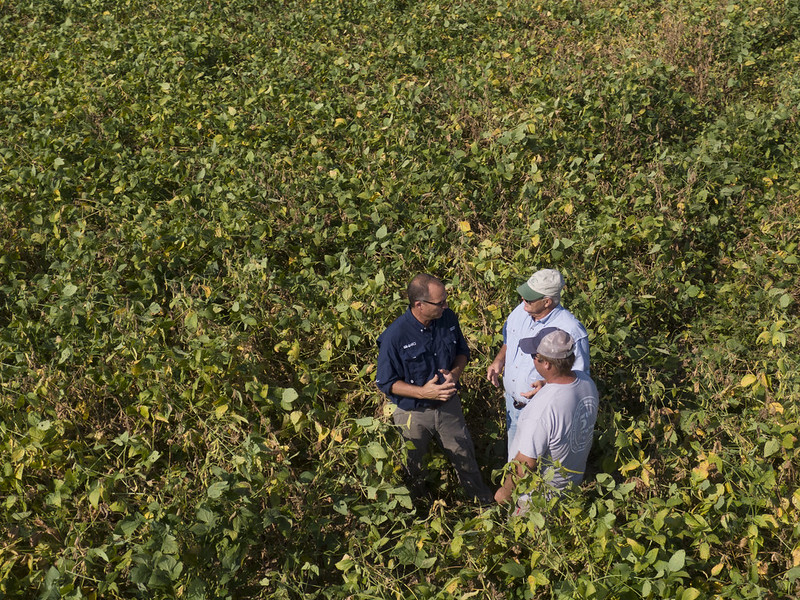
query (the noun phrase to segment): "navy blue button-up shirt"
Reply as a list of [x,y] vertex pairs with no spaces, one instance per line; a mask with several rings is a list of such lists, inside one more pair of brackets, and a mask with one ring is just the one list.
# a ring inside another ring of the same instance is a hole
[[378,338],[379,353],[377,366],[376,381],[377,387],[402,409],[407,410],[440,406],[441,402],[434,400],[418,399],[395,395],[391,391],[392,385],[398,380],[412,385],[423,386],[436,375],[440,369],[451,369],[455,359],[458,355],[470,356],[468,344],[460,328],[457,317],[453,311],[447,308],[439,319],[433,320],[426,328],[413,315],[410,309],[394,321]]

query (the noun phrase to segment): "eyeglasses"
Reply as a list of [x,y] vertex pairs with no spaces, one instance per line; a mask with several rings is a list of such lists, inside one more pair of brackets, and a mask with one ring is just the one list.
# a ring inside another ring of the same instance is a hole
[[521,402],[517,400],[513,400],[513,405],[515,409],[520,410],[526,406],[527,406],[527,403]]
[[424,303],[430,304],[436,306],[440,308],[443,308],[447,306],[447,301],[446,299],[440,302],[434,302],[426,300],[420,300]]

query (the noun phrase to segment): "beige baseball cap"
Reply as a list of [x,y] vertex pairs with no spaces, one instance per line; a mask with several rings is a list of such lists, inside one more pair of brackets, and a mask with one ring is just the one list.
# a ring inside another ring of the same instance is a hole
[[560,272],[554,269],[543,269],[534,273],[528,280],[528,281],[517,288],[517,293],[524,299],[530,301],[534,301],[544,297],[560,298],[560,293],[564,285],[564,281]]
[[548,327],[543,329],[534,336],[530,338],[524,338],[520,340],[519,345],[520,349],[524,352],[532,355],[539,354],[548,358],[557,359],[567,358],[573,355],[575,350],[575,343],[572,337],[566,332],[560,329],[553,327]]

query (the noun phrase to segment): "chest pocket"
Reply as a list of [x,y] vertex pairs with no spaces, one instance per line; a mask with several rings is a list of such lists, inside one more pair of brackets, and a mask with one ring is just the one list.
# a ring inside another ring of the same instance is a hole
[[442,337],[438,345],[437,352],[437,363],[440,368],[449,368],[455,358],[457,351],[458,339],[453,331],[448,331],[448,333]]
[[402,348],[400,352],[406,373],[406,382],[415,385],[422,386],[432,377],[435,370],[433,360],[433,356],[427,345],[419,343],[415,345],[407,348]]

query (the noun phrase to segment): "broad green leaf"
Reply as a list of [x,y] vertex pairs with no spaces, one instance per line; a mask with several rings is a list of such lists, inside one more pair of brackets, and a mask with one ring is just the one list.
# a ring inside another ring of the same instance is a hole
[[685,554],[686,554],[684,550],[679,550],[673,554],[668,563],[669,568],[670,572],[675,572],[679,571],[683,569],[685,565]]
[[374,458],[379,459],[384,459],[388,456],[384,448],[377,442],[372,442],[367,445],[367,450]]
[[771,456],[778,452],[781,448],[781,444],[779,440],[773,438],[767,441],[764,446],[764,457],[766,458]]
[[499,569],[514,578],[522,578],[526,576],[527,572],[526,567],[518,562],[514,561],[506,561]]
[[550,581],[546,574],[542,571],[538,569],[532,570],[532,572],[530,577],[537,586],[544,586],[549,585]]
[[197,315],[194,311],[190,311],[186,313],[184,319],[184,323],[187,329],[193,332],[197,330],[198,324],[198,319]]
[[285,388],[282,393],[281,400],[281,404],[284,409],[287,410],[291,407],[292,404],[299,396],[296,390],[292,388]]
[[345,573],[349,571],[353,567],[355,563],[349,555],[345,554],[343,558],[335,564],[336,569]]
[[207,496],[212,499],[219,498],[223,492],[229,489],[229,483],[224,481],[220,481],[212,484],[207,490]]
[[90,503],[94,508],[98,507],[102,491],[102,486],[98,485],[91,490],[88,497]]
[[456,534],[450,544],[450,551],[453,556],[457,557],[460,555],[463,544],[463,536]]

